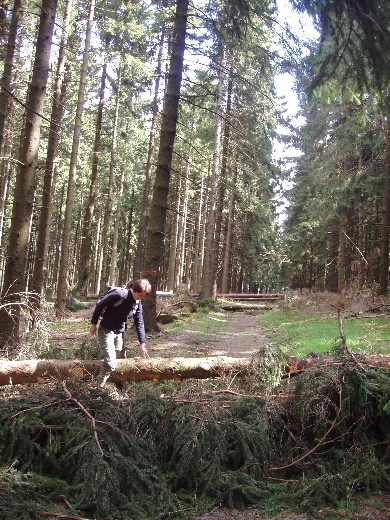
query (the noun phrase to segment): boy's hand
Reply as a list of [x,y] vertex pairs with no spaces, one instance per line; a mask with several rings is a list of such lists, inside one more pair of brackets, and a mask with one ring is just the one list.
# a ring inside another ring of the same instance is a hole
[[140,344],[139,351],[142,357],[147,358],[151,357],[148,354],[146,347],[147,346],[143,343],[144,344]]

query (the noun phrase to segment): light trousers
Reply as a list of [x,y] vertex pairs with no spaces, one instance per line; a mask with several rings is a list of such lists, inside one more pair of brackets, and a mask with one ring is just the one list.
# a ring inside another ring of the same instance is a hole
[[121,333],[117,334],[101,326],[98,329],[98,338],[102,350],[104,362],[100,369],[97,381],[99,389],[104,387],[112,372],[114,372],[117,366],[117,352],[122,351],[123,343],[123,334]]

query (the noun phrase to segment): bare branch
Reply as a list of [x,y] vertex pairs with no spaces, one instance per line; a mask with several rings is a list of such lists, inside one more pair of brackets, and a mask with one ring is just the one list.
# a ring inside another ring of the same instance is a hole
[[98,448],[102,456],[105,457],[104,451],[103,450],[100,444],[97,433],[96,426],[95,418],[91,415],[81,403],[74,398],[73,397],[70,392],[67,388],[65,382],[66,381],[62,381],[62,387],[65,393],[71,401],[73,401],[83,412],[91,421],[93,431],[93,435]]

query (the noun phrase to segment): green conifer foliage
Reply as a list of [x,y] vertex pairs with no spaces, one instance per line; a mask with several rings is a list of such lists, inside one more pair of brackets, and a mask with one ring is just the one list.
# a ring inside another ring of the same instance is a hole
[[[340,501],[350,499],[356,493],[388,492],[390,487],[388,470],[390,459],[390,373],[388,369],[373,369],[362,360],[340,358],[334,366],[311,369],[278,387],[273,395],[265,397],[257,393],[245,394],[242,386],[226,392],[226,381],[130,384],[121,396],[97,398],[96,391],[69,381],[66,386],[31,387],[28,394],[15,390],[0,405],[0,460],[3,468],[0,474],[0,519],[34,518],[34,512],[44,509],[61,513],[66,502],[80,517],[142,520],[185,509],[200,513],[219,505],[230,507],[281,507],[285,504],[313,514],[319,507],[334,506]],[[5,497],[4,493],[11,485],[16,489]],[[25,503],[24,516],[17,515]]]

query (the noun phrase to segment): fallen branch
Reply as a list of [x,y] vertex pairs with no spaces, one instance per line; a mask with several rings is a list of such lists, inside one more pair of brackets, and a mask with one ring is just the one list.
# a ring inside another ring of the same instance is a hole
[[60,495],[59,497],[64,503],[73,513],[77,513],[77,512],[73,507],[68,501],[64,495]]
[[[240,397],[249,398],[256,398],[265,399],[265,397],[263,396],[258,395],[244,394],[233,391],[228,389],[224,389],[224,390],[213,391],[210,393],[215,394],[219,394],[223,393],[224,394],[228,394]],[[269,396],[272,397],[276,397],[274,396]]]
[[70,392],[67,388],[65,382],[66,381],[62,381],[62,387],[65,393],[71,401],[73,401],[83,412],[91,421],[93,431],[93,435],[97,446],[100,452],[103,457],[105,456],[104,452],[100,444],[97,433],[95,418],[87,411],[83,405],[72,396]]
[[56,512],[41,511],[39,514],[42,516],[53,517],[58,518],[64,520],[90,520],[88,519],[77,516],[71,516],[64,514],[54,513]]
[[344,332],[342,318],[341,311],[339,308],[338,313],[338,321],[340,337],[344,348],[359,367],[365,372],[366,372],[366,370],[356,357],[355,355],[348,346],[346,341],[346,337]]
[[183,509],[175,511],[163,513],[160,513],[159,516],[161,518],[168,518],[171,516],[176,515],[181,513],[190,512],[190,511],[192,512],[195,510],[192,508],[185,508],[187,509]]
[[296,479],[284,479],[271,477],[265,476],[264,476],[260,478],[262,478],[262,480],[269,480],[279,482],[284,482],[288,483],[293,482],[298,482],[298,480]]
[[339,391],[339,407],[337,411],[336,415],[330,427],[324,435],[320,440],[314,447],[299,458],[292,462],[283,466],[270,468],[266,468],[266,471],[277,471],[286,469],[291,467],[297,464],[308,457],[313,453],[323,444],[325,440],[334,428],[336,425],[341,412],[342,406],[342,386],[340,386]]
[[385,318],[390,317],[390,314],[386,313],[388,314],[379,314],[371,315],[355,316],[346,318],[349,320],[362,319],[370,319],[381,318]]

